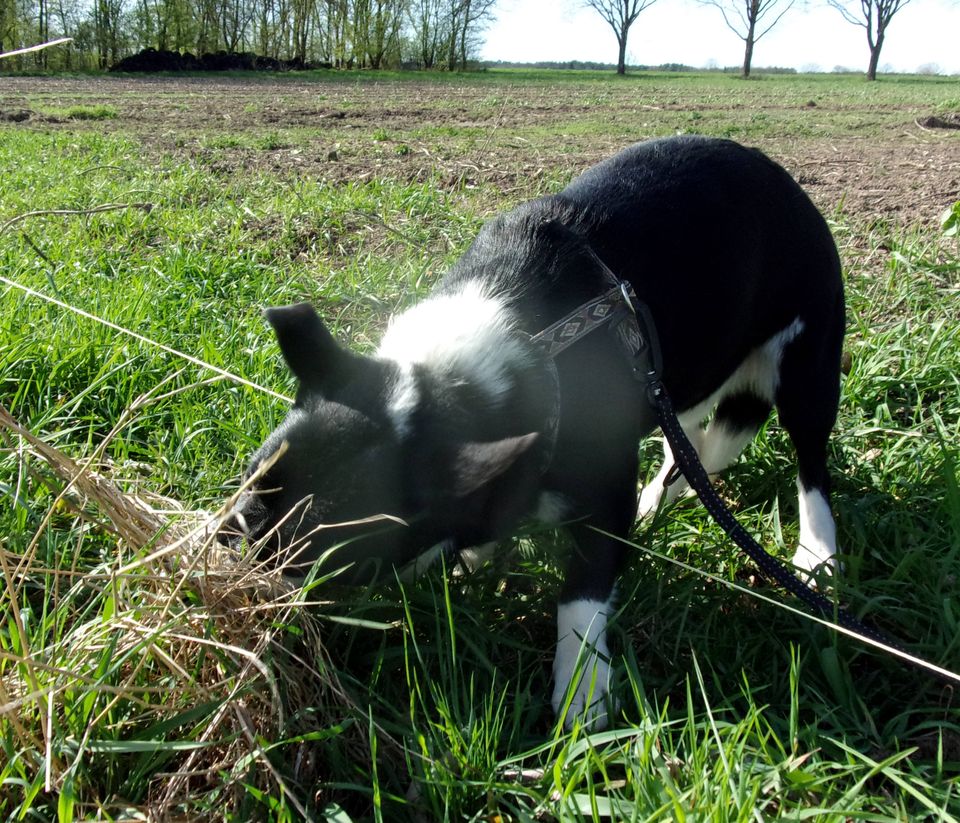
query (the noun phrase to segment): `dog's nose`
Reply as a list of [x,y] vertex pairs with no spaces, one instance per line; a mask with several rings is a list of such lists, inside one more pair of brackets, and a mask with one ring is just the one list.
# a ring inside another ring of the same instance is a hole
[[234,549],[239,549],[245,537],[249,536],[249,527],[243,514],[238,511],[234,511],[225,519],[217,531],[215,537],[216,541],[222,545]]

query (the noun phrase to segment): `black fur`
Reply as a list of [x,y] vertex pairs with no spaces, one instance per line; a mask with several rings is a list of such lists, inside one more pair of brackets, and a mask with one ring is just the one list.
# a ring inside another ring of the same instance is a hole
[[[654,428],[654,418],[615,338],[604,330],[589,335],[556,357],[560,415],[555,440],[545,424],[556,404],[556,386],[541,355],[529,345],[525,360],[509,364],[511,392],[495,401],[465,373],[448,376],[417,365],[409,377],[387,358],[363,358],[339,347],[308,306],[269,311],[284,356],[301,383],[293,412],[253,458],[251,471],[286,441],[288,448],[239,508],[251,540],[270,532],[293,505],[303,510],[278,528],[266,551],[287,547],[316,526],[387,513],[409,525],[385,530],[384,523],[317,530],[299,558],[308,562],[345,537],[362,536],[332,556],[331,564],[352,563],[351,572],[361,577],[380,561],[399,565],[439,541],[462,548],[506,535],[532,512],[542,491],[558,493],[567,504],[576,544],[561,600],[607,600],[623,561],[624,547],[587,526],[626,536],[636,516],[637,442]],[[727,141],[686,136],[637,144],[581,175],[559,194],[530,202],[489,222],[434,294],[456,295],[479,280],[516,321],[510,339],[521,342],[607,288],[603,267],[630,281],[655,318],[663,357],[663,379],[678,410],[690,409],[709,398],[752,352],[799,318],[803,330],[784,350],[777,396],[768,399],[746,388],[722,401],[716,419],[736,429],[757,429],[774,403],[797,448],[802,484],[827,493],[826,442],[836,414],[844,308],[839,259],[827,224],[798,185],[764,154]],[[415,381],[417,402],[400,430],[390,416],[389,398],[404,379]]]

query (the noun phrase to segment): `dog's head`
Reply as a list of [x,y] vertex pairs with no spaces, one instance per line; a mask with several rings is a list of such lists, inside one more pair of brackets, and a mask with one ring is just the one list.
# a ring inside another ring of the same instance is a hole
[[417,409],[406,409],[402,427],[390,407],[402,380],[411,380],[392,361],[357,355],[337,343],[308,303],[268,310],[265,315],[275,331],[284,359],[299,382],[294,406],[251,459],[245,478],[246,487],[220,533],[222,541],[234,544],[245,541],[264,557],[275,557],[302,569],[324,557],[323,569],[347,568],[347,579],[363,580],[380,570],[404,564],[439,542],[461,547],[496,538],[513,526],[532,498],[538,472],[531,448],[538,436],[533,433],[483,443],[461,437],[470,427],[458,425],[458,412],[432,402],[427,380],[417,391]]

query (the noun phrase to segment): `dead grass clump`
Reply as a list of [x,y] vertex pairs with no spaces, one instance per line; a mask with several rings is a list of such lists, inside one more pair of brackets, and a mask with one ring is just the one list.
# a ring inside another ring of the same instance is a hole
[[[104,442],[89,459],[75,460],[22,426],[0,406],[0,426],[7,448],[19,458],[22,497],[28,485],[52,498],[41,523],[23,551],[0,550],[4,585],[2,597],[11,606],[42,596],[49,619],[42,626],[22,619],[19,608],[9,608],[16,638],[9,649],[0,648],[0,722],[46,790],[90,810],[115,808],[116,796],[139,797],[134,803],[152,818],[195,817],[200,808],[228,807],[245,793],[240,781],[278,797],[304,818],[317,799],[301,797],[288,783],[315,784],[317,760],[310,752],[310,734],[290,718],[308,715],[313,726],[341,723],[351,707],[325,654],[317,603],[306,604],[304,591],[286,581],[281,568],[269,568],[224,549],[213,538],[223,515],[186,510],[177,501],[150,493],[140,483],[126,483],[121,470],[103,459]],[[59,563],[40,560],[44,533],[55,528],[75,541],[75,551],[59,553]],[[284,777],[274,765],[267,741],[292,740],[296,754]],[[82,548],[95,538],[108,548],[91,561]],[[115,776],[143,768],[143,782],[135,787]],[[356,746],[365,747],[362,730],[357,730]]]

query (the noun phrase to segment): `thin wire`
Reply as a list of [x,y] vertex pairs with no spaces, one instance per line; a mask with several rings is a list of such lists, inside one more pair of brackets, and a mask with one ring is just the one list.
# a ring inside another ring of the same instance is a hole
[[234,382],[257,390],[287,403],[293,403],[292,398],[221,368],[208,363],[196,357],[173,348],[79,308],[0,275],[0,282],[88,319],[173,355]]
[[655,558],[665,561],[715,582],[768,603],[882,650],[935,673],[944,678],[960,683],[960,674],[954,672],[907,652],[803,610],[731,581],[719,577],[711,573],[659,552],[608,532],[594,528],[600,533],[634,548],[638,548]]

